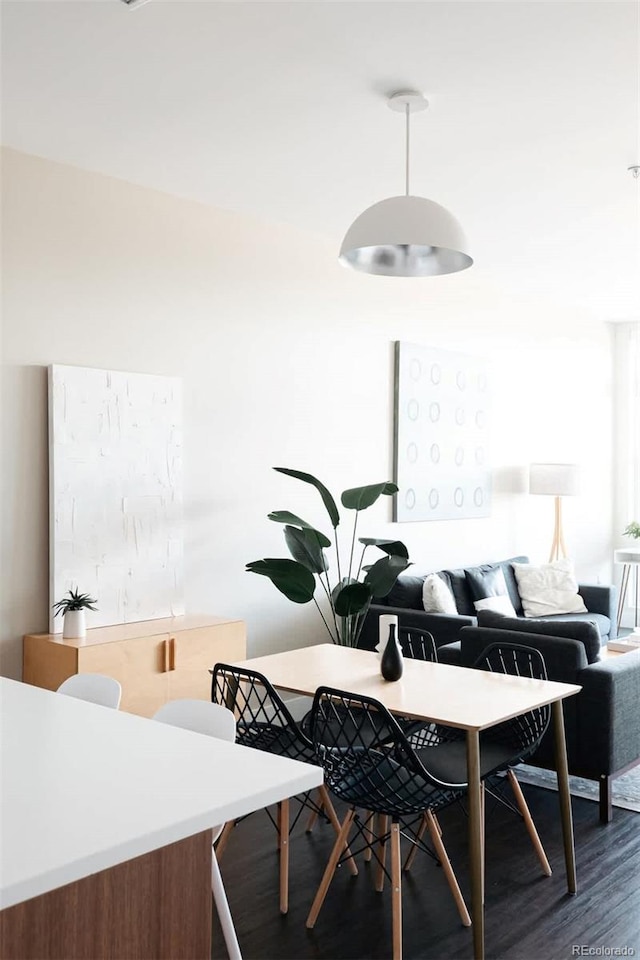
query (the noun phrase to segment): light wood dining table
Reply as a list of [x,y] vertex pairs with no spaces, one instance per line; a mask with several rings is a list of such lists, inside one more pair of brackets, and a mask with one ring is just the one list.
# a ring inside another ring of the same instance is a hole
[[330,644],[322,644],[245,660],[235,665],[259,671],[278,689],[311,696],[319,686],[327,686],[374,698],[383,704],[391,713],[461,729],[466,732],[472,921],[474,960],[484,960],[484,842],[481,811],[480,732],[541,706],[551,704],[568,894],[577,893],[574,840],[562,701],[582,690],[578,685],[527,678],[405,658],[403,675],[399,681],[387,682],[381,677],[379,656],[372,652]]

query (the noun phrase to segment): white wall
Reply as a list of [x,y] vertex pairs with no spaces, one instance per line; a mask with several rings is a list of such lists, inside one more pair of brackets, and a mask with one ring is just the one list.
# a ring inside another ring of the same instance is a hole
[[286,554],[280,528],[265,519],[271,509],[289,509],[327,529],[323,508],[315,491],[269,469],[278,464],[316,473],[336,495],[345,487],[392,479],[393,341],[399,339],[484,355],[494,362],[493,462],[496,469],[493,515],[486,520],[390,525],[390,503],[379,503],[362,517],[361,535],[398,537],[407,543],[416,566],[425,570],[497,559],[521,552],[546,561],[552,529],[552,502],[522,494],[522,470],[531,461],[583,462],[586,468],[582,496],[565,503],[566,534],[582,579],[609,578],[611,545],[611,345],[602,321],[526,297],[518,301],[484,279],[481,265],[462,274],[420,281],[373,278],[345,271],[336,261],[336,241],[170,197],[123,182],[7,150],[3,155],[3,308],[4,343],[2,475],[3,572],[0,620],[3,674],[19,676],[22,633],[46,629],[48,601],[46,364],[59,363],[176,375],[183,377],[185,433],[185,560],[187,609],[234,615],[246,619],[252,654],[323,638],[314,608],[293,606],[264,579],[243,572],[246,561]]

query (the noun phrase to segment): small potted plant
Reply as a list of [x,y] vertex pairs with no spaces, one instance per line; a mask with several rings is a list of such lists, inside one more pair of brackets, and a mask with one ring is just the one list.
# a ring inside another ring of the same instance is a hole
[[636,521],[632,521],[634,522],[629,523],[623,532],[623,536],[628,536],[634,539],[640,539],[640,524]]
[[63,638],[72,639],[83,639],[86,635],[85,610],[98,610],[94,605],[97,601],[85,593],[81,593],[76,589],[70,589],[65,597],[54,604],[54,617],[61,613],[63,614]]

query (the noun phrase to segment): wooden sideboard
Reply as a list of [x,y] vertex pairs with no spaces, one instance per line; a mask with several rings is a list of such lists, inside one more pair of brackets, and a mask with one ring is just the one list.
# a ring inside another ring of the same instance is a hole
[[217,661],[237,661],[246,658],[246,632],[244,621],[204,615],[188,615],[177,617],[89,629],[85,639],[63,639],[61,634],[40,634],[23,636],[23,681],[54,691],[68,677],[76,673],[102,673],[114,677],[122,684],[121,710],[149,717],[166,701],[182,697],[210,699],[210,669]]

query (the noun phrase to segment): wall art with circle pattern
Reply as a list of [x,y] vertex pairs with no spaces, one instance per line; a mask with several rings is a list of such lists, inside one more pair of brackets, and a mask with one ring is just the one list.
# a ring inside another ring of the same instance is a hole
[[491,512],[491,480],[489,436],[491,407],[488,362],[478,357],[402,342],[395,342],[395,365],[394,472],[399,491],[394,498],[394,521],[403,522],[488,517]]

